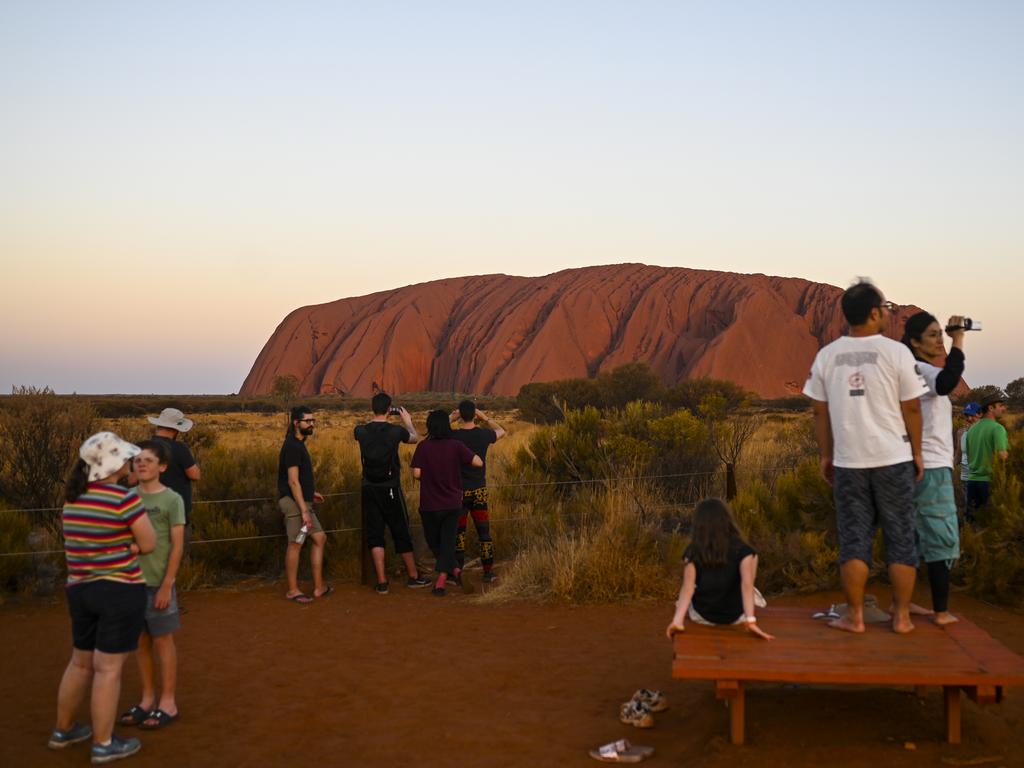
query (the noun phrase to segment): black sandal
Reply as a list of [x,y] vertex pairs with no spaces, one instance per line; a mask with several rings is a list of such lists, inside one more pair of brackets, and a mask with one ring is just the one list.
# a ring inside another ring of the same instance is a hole
[[[157,708],[148,713],[147,718],[138,726],[144,730],[158,730],[168,725],[178,719],[180,714],[170,715],[161,709]],[[153,724],[148,724],[150,720],[157,721]]]
[[150,717],[150,711],[138,705],[135,705],[119,716],[118,723],[123,726],[138,726],[148,718]]

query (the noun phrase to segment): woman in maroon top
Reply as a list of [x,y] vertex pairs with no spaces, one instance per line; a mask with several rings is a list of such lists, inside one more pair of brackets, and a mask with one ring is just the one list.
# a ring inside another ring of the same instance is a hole
[[420,511],[426,540],[437,561],[436,569],[439,574],[432,593],[437,596],[444,596],[446,581],[450,575],[458,583],[460,574],[455,555],[457,522],[462,508],[461,466],[468,465],[482,468],[483,462],[465,444],[453,438],[448,416],[443,410],[433,410],[427,417],[427,439],[417,445],[412,461],[413,475],[420,483]]

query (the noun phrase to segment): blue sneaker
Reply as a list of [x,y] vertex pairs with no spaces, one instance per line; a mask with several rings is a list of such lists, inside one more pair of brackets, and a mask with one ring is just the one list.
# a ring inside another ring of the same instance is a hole
[[70,728],[66,730],[54,729],[51,734],[47,746],[51,749],[58,750],[83,741],[92,737],[92,729],[90,725],[74,722]]
[[106,745],[92,744],[91,760],[92,764],[104,764],[128,757],[138,752],[141,748],[141,741],[137,738],[121,739],[113,734],[110,743]]

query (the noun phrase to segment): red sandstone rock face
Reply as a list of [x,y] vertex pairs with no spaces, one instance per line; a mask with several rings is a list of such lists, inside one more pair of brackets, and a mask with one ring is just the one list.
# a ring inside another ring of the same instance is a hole
[[[627,362],[644,361],[668,384],[699,376],[730,380],[766,398],[799,393],[817,349],[842,334],[844,326],[839,304],[842,289],[799,279],[628,264],[568,270],[537,278],[493,275],[447,279],[291,311],[265,345],[239,392],[244,395],[268,394],[277,375],[294,374],[301,382],[301,393],[340,393],[368,397],[374,381],[391,393],[426,391],[514,395],[526,383],[595,375]],[[893,324],[893,335],[916,307],[902,309]]]

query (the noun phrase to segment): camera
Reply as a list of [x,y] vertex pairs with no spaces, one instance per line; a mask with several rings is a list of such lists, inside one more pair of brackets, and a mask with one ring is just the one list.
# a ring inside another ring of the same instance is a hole
[[948,334],[959,330],[970,331],[982,331],[982,322],[979,320],[973,320],[968,317],[964,317],[961,325],[959,326],[948,325],[945,330]]
[[401,409],[395,406],[389,407],[388,414],[390,415],[397,416],[401,414]]

